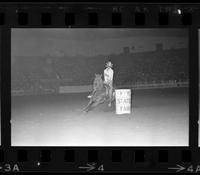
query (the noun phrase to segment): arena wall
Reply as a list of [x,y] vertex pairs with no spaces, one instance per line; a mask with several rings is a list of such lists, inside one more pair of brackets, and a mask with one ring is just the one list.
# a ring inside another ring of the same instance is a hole
[[[171,88],[188,87],[189,85],[189,83],[187,82],[178,82],[176,83],[172,82],[170,83],[163,83],[157,84],[159,83],[149,84],[145,84],[129,85],[120,85],[116,87],[118,89],[123,88],[140,89],[154,89],[158,88],[156,89],[165,88]],[[92,85],[88,85],[90,86],[61,86],[59,89],[59,93],[76,93],[87,92],[91,92],[92,90]]]
[[[91,92],[93,88],[92,85],[87,85],[83,86],[59,86],[56,90],[47,88],[45,89],[43,88],[42,92],[32,93],[30,92],[32,91],[27,92],[23,90],[12,90],[12,96],[32,95],[50,94],[55,94],[72,93],[87,93]],[[169,82],[158,83],[146,84],[136,84],[120,85],[116,87],[117,89],[128,88],[135,89],[133,90],[140,89],[152,89],[169,88],[176,88],[185,87],[189,87],[189,82],[176,82],[173,81]]]

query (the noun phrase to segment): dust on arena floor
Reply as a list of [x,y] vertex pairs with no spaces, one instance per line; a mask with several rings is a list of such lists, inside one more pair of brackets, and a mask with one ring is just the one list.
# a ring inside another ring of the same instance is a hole
[[89,113],[82,113],[82,109],[87,105],[88,101],[87,97],[88,93],[69,94],[34,96],[12,97],[11,142],[12,146],[188,146],[189,134],[189,125],[188,88],[169,88],[167,89],[139,90],[133,90],[132,103],[132,110],[131,114],[119,115],[115,115],[115,104],[110,109],[105,103],[99,106]]

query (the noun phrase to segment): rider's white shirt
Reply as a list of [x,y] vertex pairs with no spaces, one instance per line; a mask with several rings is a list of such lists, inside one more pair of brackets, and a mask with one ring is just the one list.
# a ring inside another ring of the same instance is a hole
[[111,84],[113,80],[113,76],[114,72],[112,68],[108,68],[104,69],[104,83],[110,84],[110,82]]

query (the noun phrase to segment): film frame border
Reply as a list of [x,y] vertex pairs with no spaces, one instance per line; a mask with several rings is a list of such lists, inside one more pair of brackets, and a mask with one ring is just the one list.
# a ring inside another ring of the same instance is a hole
[[[5,42],[1,46],[2,54],[1,52],[2,88],[2,132],[2,144],[0,150],[0,164],[9,163],[11,167],[20,162],[20,171],[42,171],[79,172],[84,172],[84,169],[79,169],[78,166],[85,165],[89,162],[96,163],[95,168],[91,171],[118,172],[165,172],[174,171],[167,168],[174,167],[177,163],[185,167],[196,166],[199,164],[200,150],[198,146],[198,65],[198,29],[200,29],[200,23],[198,20],[200,9],[200,4],[146,4],[124,3],[113,4],[99,3],[78,4],[70,3],[59,4],[53,3],[48,5],[43,3],[25,4],[13,4],[1,3],[0,12],[0,19],[4,19],[4,24],[0,22],[1,28],[1,41]],[[11,146],[11,126],[10,122],[11,114],[11,79],[10,75],[11,71],[10,63],[11,59],[11,28],[187,28],[189,31],[189,55],[190,59],[189,66],[189,77],[190,81],[189,86],[189,147],[96,147],[15,147]],[[192,15],[186,16],[186,21],[191,22],[190,18],[192,17],[192,24],[184,25],[183,19],[182,15],[173,14],[173,9],[180,8],[185,13]],[[168,24],[159,24],[158,13],[168,13]],[[88,13],[97,14],[98,24],[88,24]],[[144,23],[137,24],[134,13],[137,13],[139,19],[145,17]],[[46,25],[41,23],[42,17],[39,16],[43,13],[49,21]],[[66,25],[66,13],[71,15],[71,23]],[[116,20],[112,20],[113,12],[116,16]],[[104,170],[98,168],[104,164]],[[18,23],[19,17],[24,22]],[[66,157],[64,155],[71,155],[72,158]],[[121,24],[117,21],[121,17]],[[23,16],[28,13],[28,18]],[[163,154],[165,158],[161,158]],[[115,21],[113,25],[112,21]]]

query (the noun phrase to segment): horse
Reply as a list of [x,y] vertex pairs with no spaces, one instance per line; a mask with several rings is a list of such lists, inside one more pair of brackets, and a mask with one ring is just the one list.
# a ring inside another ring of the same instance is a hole
[[105,84],[104,83],[102,79],[102,74],[95,74],[95,76],[93,84],[93,90],[92,95],[88,104],[84,109],[84,112],[88,112],[90,111],[97,106],[104,103],[104,102],[108,102],[110,107],[111,107],[111,104],[114,99],[115,101],[115,88],[112,88],[112,95],[110,98],[109,95],[107,92],[108,87],[109,89],[109,85]]

